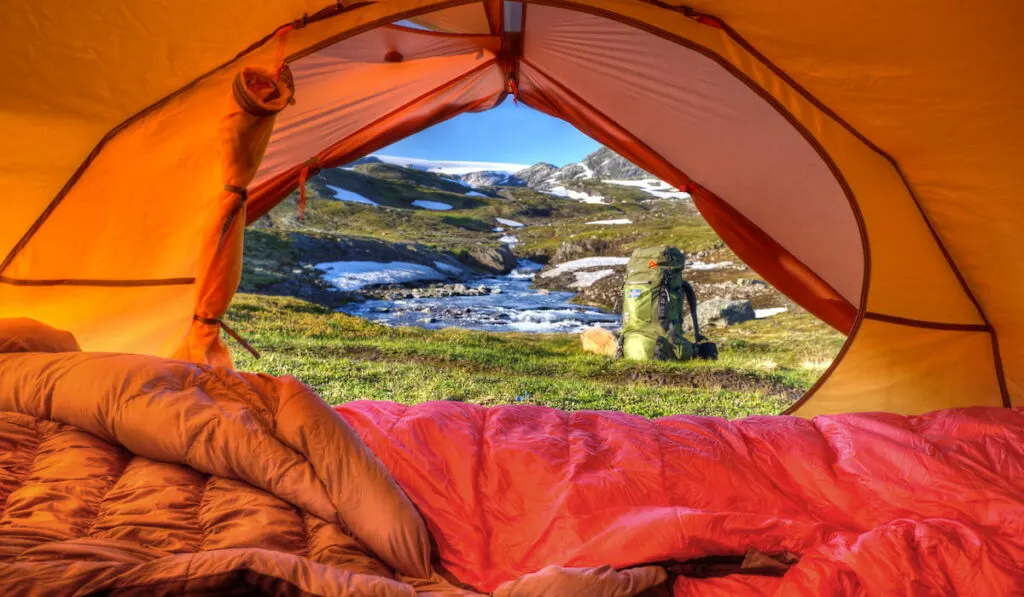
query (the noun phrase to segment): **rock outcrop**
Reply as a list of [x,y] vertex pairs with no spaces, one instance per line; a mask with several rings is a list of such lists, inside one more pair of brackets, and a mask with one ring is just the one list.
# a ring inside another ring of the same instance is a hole
[[[751,320],[756,318],[755,311],[752,304],[749,300],[733,300],[722,298],[715,298],[698,302],[697,315],[698,322],[702,329],[713,327],[724,327]],[[692,319],[688,314],[684,319],[684,330],[692,330]]]
[[507,245],[502,245],[498,247],[479,246],[470,250],[466,259],[472,267],[483,270],[490,273],[505,274],[511,271],[516,267],[517,259]]
[[584,238],[564,241],[555,252],[549,263],[555,264],[562,263],[586,257],[610,255],[615,247],[609,241],[597,238]]

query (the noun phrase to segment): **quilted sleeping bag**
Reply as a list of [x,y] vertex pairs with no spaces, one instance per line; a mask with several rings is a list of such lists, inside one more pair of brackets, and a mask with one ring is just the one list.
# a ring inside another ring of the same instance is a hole
[[[875,414],[816,418],[762,417],[732,421],[688,415],[652,421],[619,413],[566,412],[524,405],[487,409],[448,401],[410,407],[390,403],[358,402],[331,408],[297,380],[234,372],[152,357],[79,352],[71,336],[27,321],[0,323],[0,595],[255,594],[337,596],[492,595],[496,597],[676,595],[1024,595],[1024,411],[975,408],[911,417]],[[798,561],[778,576],[734,574],[715,578],[676,577],[677,564],[711,556],[740,556],[751,550],[768,554],[792,552]]]

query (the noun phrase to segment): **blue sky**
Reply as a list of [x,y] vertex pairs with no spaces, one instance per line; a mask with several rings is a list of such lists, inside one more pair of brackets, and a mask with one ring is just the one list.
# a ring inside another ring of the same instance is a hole
[[531,164],[542,161],[549,162],[559,166],[578,161],[598,148],[599,144],[584,135],[567,123],[506,99],[499,107],[485,112],[463,114],[403,140],[377,152],[384,155],[441,160],[466,160]]

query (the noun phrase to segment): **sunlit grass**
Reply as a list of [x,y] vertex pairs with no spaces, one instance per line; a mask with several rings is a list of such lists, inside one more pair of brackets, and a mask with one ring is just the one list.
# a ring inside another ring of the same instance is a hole
[[781,412],[818,379],[823,369],[806,363],[828,363],[842,345],[843,337],[809,315],[785,313],[767,320],[753,321],[711,333],[721,349],[718,362],[638,363],[583,353],[576,335],[503,334],[452,329],[434,331],[417,328],[391,328],[331,311],[298,299],[240,294],[227,317],[233,326],[264,354],[259,361],[236,349],[235,354],[238,368],[299,377],[332,403],[361,399],[390,400],[409,404],[435,400],[454,400],[483,404],[543,404],[564,409],[616,410],[652,417],[684,413],[733,417]]

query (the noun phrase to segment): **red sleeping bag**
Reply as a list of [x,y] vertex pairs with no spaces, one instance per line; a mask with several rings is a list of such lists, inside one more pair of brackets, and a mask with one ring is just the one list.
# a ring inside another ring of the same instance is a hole
[[752,548],[769,554],[789,550],[801,558],[782,578],[742,576],[704,579],[677,578],[673,595],[1024,595],[1024,410],[969,408],[911,417],[883,414],[824,416],[810,421],[791,417],[755,417],[733,421],[697,416],[677,416],[655,420],[613,412],[565,412],[541,407],[513,406],[488,409],[451,401],[414,406],[362,401],[336,407],[387,466],[424,517],[440,552],[442,566],[463,582],[485,591],[548,565],[629,567],[638,564],[740,554]]

